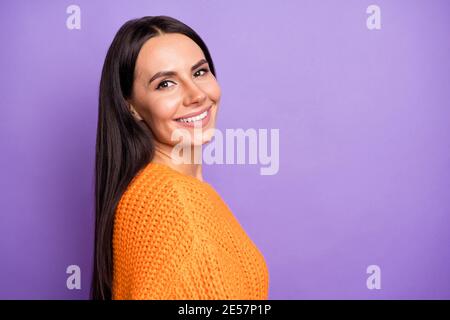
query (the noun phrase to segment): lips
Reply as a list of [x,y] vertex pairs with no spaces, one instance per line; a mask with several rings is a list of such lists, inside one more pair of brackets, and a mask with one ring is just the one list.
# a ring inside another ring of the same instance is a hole
[[185,128],[206,128],[209,123],[211,118],[213,117],[211,116],[212,110],[212,105],[211,107],[207,109],[202,113],[199,115],[192,117],[185,119],[187,118],[181,118],[181,120],[175,120],[174,122],[179,126]]
[[181,117],[174,119],[177,120],[191,118],[199,115],[205,112],[205,111],[209,111],[210,108],[211,110],[212,105],[210,105],[210,106],[199,111],[195,112],[189,113]]

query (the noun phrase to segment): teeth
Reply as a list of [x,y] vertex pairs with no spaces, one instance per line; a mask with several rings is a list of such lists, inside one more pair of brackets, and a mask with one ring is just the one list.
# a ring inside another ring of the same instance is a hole
[[178,121],[186,123],[187,122],[191,122],[198,121],[203,119],[207,116],[207,112],[209,111],[206,111],[201,114],[193,117],[187,118],[183,118],[176,120]]

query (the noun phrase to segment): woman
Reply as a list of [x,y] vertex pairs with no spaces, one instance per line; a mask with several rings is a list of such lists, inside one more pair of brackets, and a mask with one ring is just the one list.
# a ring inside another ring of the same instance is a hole
[[194,30],[177,20],[166,16],[156,16],[130,20],[121,27],[108,50],[101,75],[96,153],[96,216],[94,269],[91,295],[93,299],[267,299],[269,275],[264,258],[212,186],[203,180],[201,164],[192,155],[212,138],[221,94],[214,67],[208,48]]

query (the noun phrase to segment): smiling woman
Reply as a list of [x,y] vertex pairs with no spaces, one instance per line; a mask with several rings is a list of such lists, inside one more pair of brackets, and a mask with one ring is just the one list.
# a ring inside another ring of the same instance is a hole
[[268,299],[269,276],[264,257],[249,237],[215,189],[202,178],[200,162],[177,163],[173,158],[173,150],[180,141],[172,138],[177,130],[187,130],[192,138],[186,145],[189,151],[196,150],[211,140],[214,127],[219,106],[221,93],[211,56],[205,44],[195,31],[178,20],[165,16],[154,16],[127,21],[118,31],[107,53],[101,76],[96,151],[96,214],[94,268],[91,294],[93,299]]

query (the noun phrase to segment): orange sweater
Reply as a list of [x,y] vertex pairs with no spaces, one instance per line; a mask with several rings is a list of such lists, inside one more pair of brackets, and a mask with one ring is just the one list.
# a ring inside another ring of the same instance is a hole
[[193,300],[234,299],[268,299],[269,276],[267,267],[263,256],[245,232],[228,207],[211,185],[195,178],[181,173],[163,164],[149,163],[132,181],[123,195],[117,207],[114,224],[113,243],[113,299],[189,299]]

